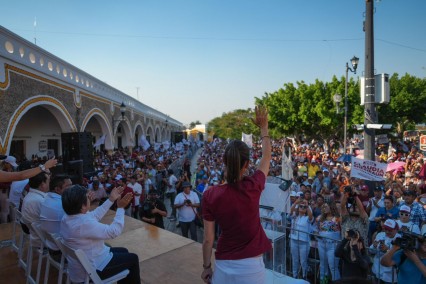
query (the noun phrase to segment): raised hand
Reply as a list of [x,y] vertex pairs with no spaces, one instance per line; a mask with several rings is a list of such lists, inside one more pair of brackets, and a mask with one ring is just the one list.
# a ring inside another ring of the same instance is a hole
[[53,157],[47,161],[46,162],[44,165],[46,169],[49,169],[56,166],[58,162],[56,158],[55,160],[55,157]]
[[124,190],[124,188],[122,187],[116,187],[111,191],[109,199],[113,202],[117,200],[117,199],[121,197],[121,195]]
[[261,129],[268,129],[268,114],[267,110],[265,106],[256,106],[255,109],[255,118],[253,119],[253,123],[259,127]]
[[93,191],[89,191],[87,195],[87,196],[91,202],[94,200],[95,200],[95,193]]
[[122,198],[118,198],[117,201],[117,207],[120,208],[124,208],[131,202],[133,198],[133,194],[129,192],[130,193],[128,193]]

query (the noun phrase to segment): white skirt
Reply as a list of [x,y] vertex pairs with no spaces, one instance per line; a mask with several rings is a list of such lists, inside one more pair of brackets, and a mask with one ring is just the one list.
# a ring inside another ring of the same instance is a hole
[[249,258],[237,260],[215,260],[215,267],[212,279],[212,284],[224,284],[222,283],[231,284],[262,284],[266,283],[266,279],[265,268],[262,255],[257,257]]

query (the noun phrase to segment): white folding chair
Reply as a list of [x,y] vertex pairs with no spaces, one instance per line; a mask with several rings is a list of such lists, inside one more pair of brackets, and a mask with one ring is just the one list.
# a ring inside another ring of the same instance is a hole
[[[33,247],[33,245],[30,238],[29,245],[28,255],[27,262],[27,283],[34,284],[38,284],[40,279],[42,262],[45,257],[46,259],[48,255],[47,250],[47,248],[43,240],[40,236],[37,228],[38,224],[34,223],[35,224],[26,224],[31,232],[32,231],[41,239],[40,246],[41,247]],[[36,279],[33,278],[31,274],[33,258],[33,251],[35,248],[38,255],[38,256]]]
[[11,221],[12,223],[13,221],[12,238],[11,246],[14,251],[18,253],[19,249],[18,243],[17,240],[17,224],[20,228],[20,221],[17,217],[16,211],[18,210],[13,202],[9,202]]
[[[19,238],[18,251],[18,265],[22,267],[25,271],[26,273],[27,269],[27,261],[25,261],[23,255],[25,247],[25,242],[30,239],[30,234],[29,229],[26,225],[22,223],[22,212],[17,209],[19,208],[15,208],[15,218],[19,224],[21,228],[21,233]],[[28,251],[27,254],[28,256]]]
[[[46,263],[44,279],[44,284],[48,284],[49,273],[50,267],[51,265],[58,269],[58,279],[57,283],[59,284],[62,283],[63,273],[64,275],[65,263],[65,257],[61,252],[61,258],[59,262],[53,257],[49,251],[48,242],[50,242],[54,244],[56,244],[56,242],[53,236],[47,232],[42,229],[40,224],[37,224],[33,226],[34,231],[38,234],[44,245],[46,249],[47,247]],[[58,246],[58,249],[60,252],[59,248]]]
[[[95,268],[90,262],[87,258],[86,254],[80,249],[75,250],[71,248],[63,242],[63,239],[60,239],[59,246],[62,252],[68,258],[66,259],[72,258],[78,261],[82,265],[86,272],[85,279],[85,284],[89,284],[90,279],[94,284],[105,284],[114,283],[120,280],[126,278],[130,271],[128,269],[124,270],[117,274],[109,278],[102,280],[97,273]],[[67,283],[69,283],[70,278],[69,271],[68,274]]]

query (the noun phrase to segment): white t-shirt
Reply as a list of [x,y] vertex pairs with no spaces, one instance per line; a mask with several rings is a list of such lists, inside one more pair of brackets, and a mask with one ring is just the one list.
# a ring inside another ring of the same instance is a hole
[[[196,216],[194,210],[195,212],[196,208],[189,206],[185,205],[182,207],[177,209],[179,214],[178,213],[179,218],[178,216],[179,221],[184,222],[190,222],[194,220]],[[185,200],[187,199],[191,200],[192,204],[199,204],[200,202],[198,196],[195,192],[191,191],[190,191],[189,195],[187,195],[183,192],[180,193],[176,196],[174,204],[176,205],[180,205],[184,204]]]
[[9,202],[13,203],[18,208],[19,208],[20,202],[22,195],[22,193],[26,185],[28,184],[29,180],[30,179],[24,179],[26,180],[16,181],[12,182],[10,187],[9,198]]
[[370,221],[374,221],[377,212],[380,207],[384,207],[384,197],[383,194],[381,198],[377,203],[379,206],[379,208],[375,206],[372,200],[376,197],[370,198],[371,205],[371,209],[370,213],[369,218]]
[[166,193],[169,193],[176,192],[176,184],[177,180],[176,176],[172,175],[168,177],[169,186],[167,188]]
[[396,223],[398,223],[399,229],[399,231],[408,231],[413,233],[420,234],[420,228],[415,224],[411,221],[404,223],[400,220],[396,220]]
[[142,187],[137,181],[133,186],[130,182],[127,186],[133,189],[134,193],[135,193],[139,194],[139,195],[134,195],[135,206],[139,206],[140,202],[140,195],[141,193],[142,195]]

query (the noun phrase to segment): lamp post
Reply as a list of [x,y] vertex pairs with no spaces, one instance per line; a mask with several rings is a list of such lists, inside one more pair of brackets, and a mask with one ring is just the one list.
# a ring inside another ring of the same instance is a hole
[[347,131],[347,121],[348,101],[348,71],[350,71],[356,74],[356,70],[360,59],[355,56],[351,59],[352,69],[350,68],[348,63],[346,62],[345,84],[345,97],[344,116],[344,153],[342,154],[346,154]]

